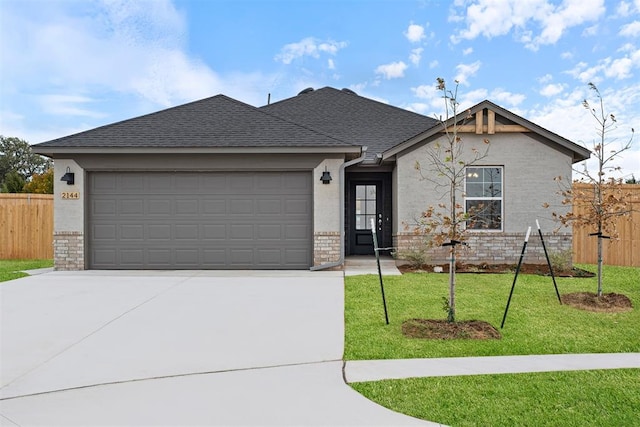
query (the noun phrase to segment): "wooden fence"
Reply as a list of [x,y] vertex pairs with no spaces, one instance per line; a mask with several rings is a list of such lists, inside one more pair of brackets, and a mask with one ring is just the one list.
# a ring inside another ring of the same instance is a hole
[[0,259],[53,259],[53,195],[33,194],[0,194]]
[[[632,211],[629,218],[618,218],[616,223],[619,236],[618,240],[603,240],[603,261],[605,265],[631,266],[640,267],[640,184],[627,184],[623,187],[625,192],[631,193],[630,204]],[[597,264],[597,238],[588,234],[595,232],[595,229],[573,227],[573,262],[578,263]],[[583,211],[585,207],[574,204],[574,212],[579,213]],[[584,188],[588,188],[588,184],[573,184]]]

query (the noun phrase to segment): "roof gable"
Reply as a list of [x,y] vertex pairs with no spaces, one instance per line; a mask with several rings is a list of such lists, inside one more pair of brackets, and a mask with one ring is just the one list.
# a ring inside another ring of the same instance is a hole
[[[531,136],[544,141],[559,148],[571,152],[573,163],[578,162],[589,158],[591,154],[589,150],[499,106],[490,101],[485,100],[458,115],[458,132],[465,133],[473,133],[477,135],[492,135],[498,133],[531,133]],[[406,150],[410,150],[414,146],[421,143],[439,133],[444,132],[444,127],[451,128],[456,118],[452,117],[444,123],[439,123],[435,126],[403,143],[386,151],[383,155],[384,160]]]
[[138,117],[103,126],[76,134],[34,145],[35,152],[59,148],[196,148],[229,147],[352,147],[353,145],[318,131],[299,125],[223,95],[217,95],[212,97]]
[[282,117],[350,143],[361,146],[367,146],[369,158],[385,151],[438,124],[438,120],[397,107],[360,96],[347,89],[339,90],[328,86],[317,90],[307,89],[296,96],[261,107],[260,109],[274,115]]

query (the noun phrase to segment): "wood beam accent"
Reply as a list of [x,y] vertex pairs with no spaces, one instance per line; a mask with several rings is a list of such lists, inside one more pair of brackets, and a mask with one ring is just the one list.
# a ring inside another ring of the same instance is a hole
[[476,112],[475,117],[475,133],[478,134],[482,134],[483,132],[483,111],[485,110],[480,110]]
[[[494,129],[494,133],[516,133],[520,132],[525,133],[530,131],[529,129],[523,126],[517,125],[503,125],[495,124]],[[472,125],[466,125],[458,126],[457,130],[460,133],[476,133],[476,124]],[[482,133],[489,133],[488,125],[482,125]],[[453,132],[454,128],[452,126],[447,129],[448,132]]]
[[495,112],[492,110],[488,109],[487,111],[488,115],[488,128],[487,130],[488,134],[495,134],[496,125],[495,122]]

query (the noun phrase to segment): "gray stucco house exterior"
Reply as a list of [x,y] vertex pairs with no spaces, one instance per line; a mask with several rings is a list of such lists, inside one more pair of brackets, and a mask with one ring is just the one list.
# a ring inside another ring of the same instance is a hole
[[[414,162],[423,160],[431,145],[443,137],[443,125],[434,119],[357,95],[352,90],[328,88],[308,89],[291,98],[257,108],[222,95],[216,96],[32,146],[35,152],[55,159],[54,255],[56,269],[303,269],[341,266],[345,255],[373,253],[369,221],[377,223],[380,246],[397,248],[401,252],[416,247],[423,239],[405,228],[429,206],[437,204],[440,196],[435,188],[421,179]],[[464,255],[467,262],[503,263],[516,261],[526,228],[548,215],[542,204],[561,205],[554,176],[571,177],[571,164],[589,158],[589,151],[486,100],[471,108],[461,134],[468,148],[490,139],[490,154],[471,170],[463,197],[468,207],[480,199],[494,208],[484,228],[470,231],[469,246]],[[547,244],[552,250],[571,249],[571,233],[550,235]],[[501,189],[488,195],[481,190],[483,186]],[[436,250],[433,257],[446,256]]]

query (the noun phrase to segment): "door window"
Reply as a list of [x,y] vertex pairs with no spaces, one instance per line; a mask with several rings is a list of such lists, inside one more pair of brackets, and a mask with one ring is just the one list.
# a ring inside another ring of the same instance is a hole
[[356,185],[355,188],[356,192],[355,205],[355,224],[357,230],[366,230],[371,228],[371,220],[376,220],[376,185]]

